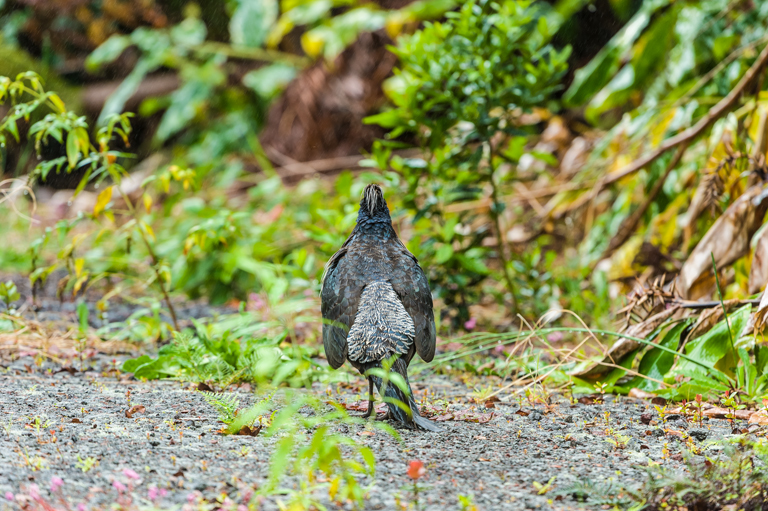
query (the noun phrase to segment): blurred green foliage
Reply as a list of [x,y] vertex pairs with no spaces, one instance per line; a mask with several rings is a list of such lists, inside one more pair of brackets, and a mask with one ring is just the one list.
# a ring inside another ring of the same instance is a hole
[[[469,304],[478,302],[480,285],[492,272],[489,263],[491,250],[486,241],[494,236],[498,271],[506,284],[507,297],[514,312],[521,290],[514,276],[526,279],[531,275],[520,272],[509,260],[504,240],[506,234],[500,218],[506,208],[501,196],[516,178],[516,167],[526,150],[527,140],[535,132],[520,123],[520,117],[533,107],[547,105],[567,68],[568,49],[559,51],[549,44],[552,32],[548,19],[529,2],[495,2],[481,0],[464,3],[458,12],[448,13],[445,22],[428,23],[413,35],[401,37],[394,51],[402,66],[387,83],[386,90],[395,108],[366,119],[391,129],[390,138],[395,138],[408,131],[417,134],[420,146],[428,152],[425,158],[403,158],[392,152],[399,143],[383,142],[375,145],[371,163],[383,169],[392,168],[403,176],[408,187],[403,203],[415,213],[413,234],[408,246],[426,265],[436,295],[458,310],[457,323],[469,320]],[[482,207],[451,212],[451,205],[484,198]],[[551,155],[531,154],[549,161]]]

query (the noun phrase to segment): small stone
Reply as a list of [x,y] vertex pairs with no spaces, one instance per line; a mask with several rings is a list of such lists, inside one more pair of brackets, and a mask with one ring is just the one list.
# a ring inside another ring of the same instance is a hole
[[707,430],[703,429],[694,429],[689,432],[690,436],[701,442],[707,439],[709,433]]
[[562,420],[567,423],[573,423],[574,421],[574,420],[573,416],[569,416],[571,415],[567,416]]
[[528,417],[530,419],[534,421],[541,421],[543,417],[543,416],[538,410],[534,410],[532,411],[531,411]]

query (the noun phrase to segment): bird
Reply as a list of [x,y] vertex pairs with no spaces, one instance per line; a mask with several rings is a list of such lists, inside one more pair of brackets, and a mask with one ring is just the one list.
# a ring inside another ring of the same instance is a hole
[[[370,417],[374,409],[374,385],[387,404],[388,412],[380,419],[391,419],[413,429],[429,431],[441,431],[435,423],[421,416],[408,381],[407,368],[416,353],[427,363],[434,358],[436,343],[436,333],[432,296],[428,280],[417,259],[405,246],[393,228],[389,209],[381,187],[371,183],[363,191],[356,224],[346,241],[327,263],[321,281],[321,311],[323,319],[322,335],[325,354],[330,366],[336,370],[347,361],[368,379],[368,407],[363,417]],[[382,378],[386,369],[401,376],[400,385],[407,389],[407,396],[397,383],[398,378]]]

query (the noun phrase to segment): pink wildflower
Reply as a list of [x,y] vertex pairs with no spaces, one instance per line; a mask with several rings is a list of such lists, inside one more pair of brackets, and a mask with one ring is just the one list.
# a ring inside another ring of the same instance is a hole
[[465,322],[464,326],[466,330],[472,330],[476,327],[477,323],[477,319],[473,317],[469,319],[469,320]]
[[14,499],[14,494],[11,492],[9,491],[5,493],[5,499],[9,501],[13,501]]
[[59,489],[63,484],[63,480],[59,477],[53,476],[51,479],[50,487],[50,491],[53,493],[57,492]]
[[122,472],[124,476],[125,476],[131,479],[137,480],[141,477],[133,470],[128,468],[124,468]]
[[119,481],[115,480],[114,480],[112,486],[120,492],[122,492],[126,490],[127,489],[125,485]]
[[79,503],[77,506],[77,511],[87,511],[87,510],[86,506],[82,503]]

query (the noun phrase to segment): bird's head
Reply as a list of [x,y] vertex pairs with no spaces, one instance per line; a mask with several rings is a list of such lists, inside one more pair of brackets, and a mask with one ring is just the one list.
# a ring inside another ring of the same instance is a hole
[[391,222],[388,206],[383,196],[383,192],[380,186],[376,184],[369,184],[365,189],[360,204],[360,208],[358,218],[358,223],[362,220],[387,221]]

